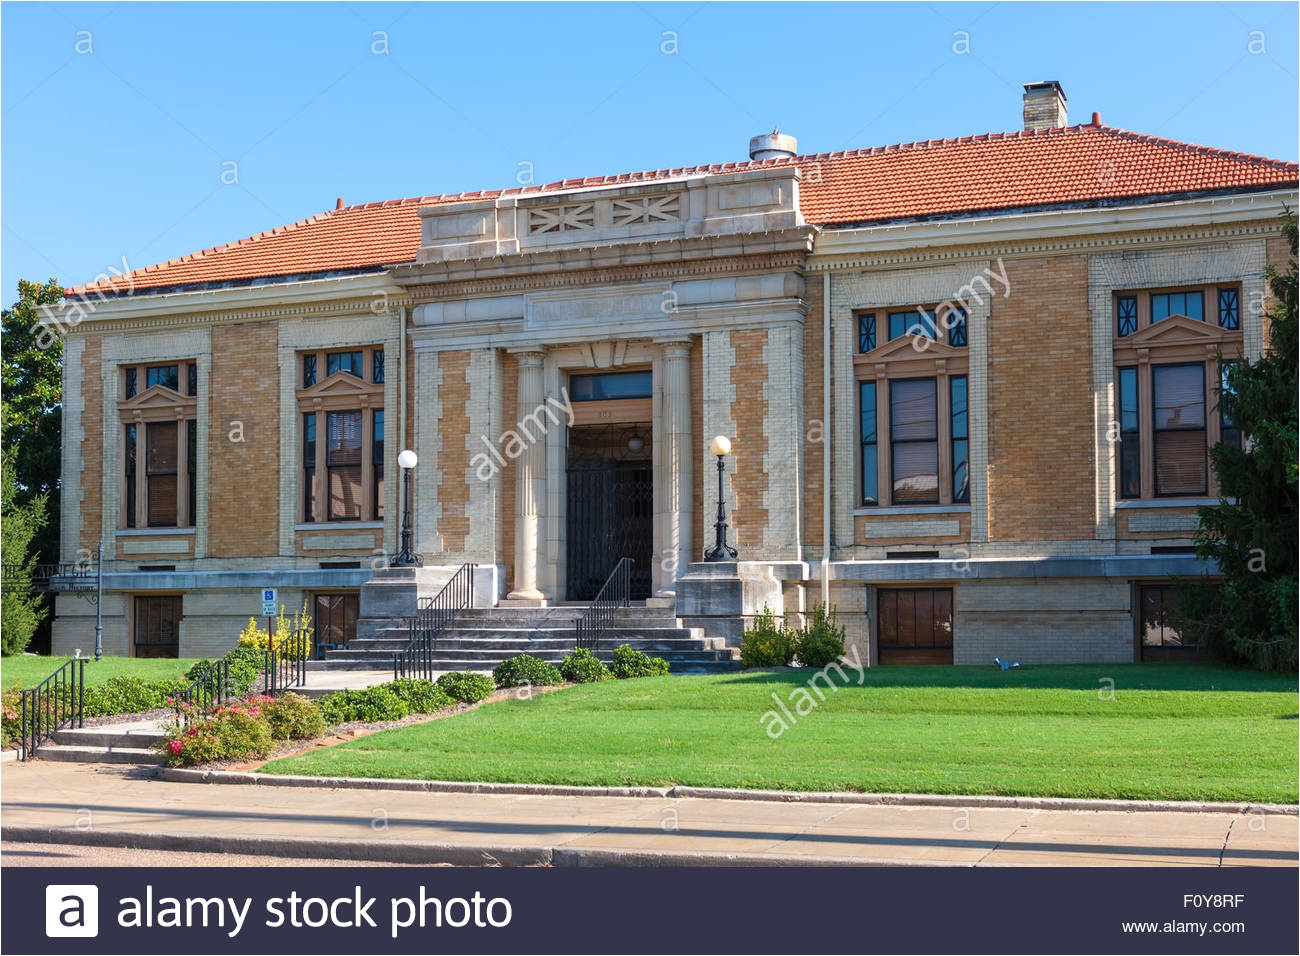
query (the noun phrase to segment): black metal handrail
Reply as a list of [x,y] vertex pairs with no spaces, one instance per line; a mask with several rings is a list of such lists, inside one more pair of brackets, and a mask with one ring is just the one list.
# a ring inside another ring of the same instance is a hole
[[266,652],[265,681],[267,694],[275,696],[288,690],[305,686],[306,678],[306,664],[308,653],[308,641],[306,631],[291,633],[278,643],[275,648]]
[[194,711],[209,712],[235,696],[230,683],[230,668],[228,659],[220,658],[212,663],[186,688],[172,699],[178,722],[185,723]]
[[473,604],[473,582],[475,563],[466,563],[459,568],[437,595],[419,600],[417,614],[407,619],[409,638],[406,648],[394,656],[394,679],[409,677],[432,679],[434,654],[439,635],[453,624],[460,612]]
[[575,621],[576,637],[576,647],[597,651],[602,637],[609,628],[616,609],[630,607],[630,588],[632,561],[629,557],[622,557],[618,561],[588,609]]
[[88,659],[79,657],[68,660],[36,687],[22,690],[20,759],[27,760],[35,753],[40,745],[66,726],[84,727],[85,666]]

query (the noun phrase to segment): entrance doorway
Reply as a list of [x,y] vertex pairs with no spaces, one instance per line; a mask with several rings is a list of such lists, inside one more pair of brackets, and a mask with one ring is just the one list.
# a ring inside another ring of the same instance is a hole
[[604,425],[576,425],[568,430],[566,537],[567,575],[566,600],[585,601],[593,600],[617,561],[624,556],[632,560],[630,598],[640,601],[650,596],[653,552],[653,477],[650,423]]
[[953,664],[953,593],[951,588],[917,588],[913,589],[882,589],[878,591],[877,640],[879,664]]

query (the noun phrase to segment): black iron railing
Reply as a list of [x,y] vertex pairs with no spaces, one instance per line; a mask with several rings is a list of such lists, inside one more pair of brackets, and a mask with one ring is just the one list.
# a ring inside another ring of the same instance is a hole
[[274,696],[297,687],[305,687],[306,677],[306,663],[309,650],[309,642],[307,632],[303,631],[292,634],[281,640],[273,650],[266,652],[265,679],[267,694]]
[[84,698],[86,658],[75,658],[67,661],[36,687],[22,690],[20,758],[26,760],[33,756],[39,747],[61,729],[72,726],[84,727]]
[[588,609],[575,621],[576,637],[576,647],[597,651],[602,637],[612,622],[616,609],[630,607],[630,595],[632,560],[628,557],[622,557],[618,561]]
[[408,677],[432,679],[434,655],[439,635],[453,624],[460,611],[473,605],[473,577],[476,564],[463,564],[436,596],[420,599],[417,614],[407,619],[409,638],[408,646],[394,657],[394,679]]
[[231,685],[229,660],[222,658],[211,663],[188,687],[172,699],[178,722],[185,723],[195,711],[206,713],[211,711],[237,695]]

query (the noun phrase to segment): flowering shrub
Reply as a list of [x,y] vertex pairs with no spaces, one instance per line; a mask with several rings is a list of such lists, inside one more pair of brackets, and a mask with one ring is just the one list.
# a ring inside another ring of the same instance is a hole
[[7,747],[21,735],[21,724],[22,704],[21,697],[22,687],[20,681],[15,680],[3,692],[0,702],[0,746]]
[[325,731],[325,722],[319,706],[313,701],[303,696],[290,692],[279,697],[257,696],[249,698],[248,703],[259,707],[270,728],[272,737],[277,740],[294,739],[310,739],[322,735]]
[[[285,607],[281,605],[273,647],[280,656],[284,656],[289,646],[296,646],[288,643],[291,637],[302,638],[300,645],[309,655],[312,642],[312,619],[305,600],[302,607],[291,616],[285,616]],[[248,624],[238,636],[238,647],[266,651],[270,643],[268,631],[259,625],[255,618],[250,617]]]
[[155,746],[169,766],[184,766],[225,759],[244,759],[269,756],[274,747],[270,723],[264,714],[260,703],[246,702],[219,706],[210,715],[200,716],[194,709],[186,707],[188,724],[175,720],[164,727],[165,737]]

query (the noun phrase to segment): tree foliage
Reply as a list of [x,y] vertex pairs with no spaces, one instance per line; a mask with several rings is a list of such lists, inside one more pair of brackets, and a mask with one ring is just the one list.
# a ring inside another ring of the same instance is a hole
[[1266,316],[1269,336],[1268,348],[1258,361],[1240,361],[1229,369],[1226,386],[1219,389],[1220,407],[1245,436],[1241,450],[1219,443],[1210,452],[1220,483],[1222,497],[1218,506],[1198,509],[1197,556],[1217,562],[1223,578],[1181,582],[1179,624],[1219,657],[1265,669],[1297,670],[1297,432],[1300,427],[1297,411],[1297,357],[1300,350],[1297,315],[1297,219],[1288,212],[1283,231],[1290,245],[1291,262],[1284,271],[1270,266],[1267,273],[1273,302]]
[[34,558],[29,549],[33,538],[46,521],[45,507],[46,495],[40,495],[20,507],[15,499],[17,490],[14,466],[6,454],[0,467],[0,519],[3,523],[3,533],[0,537],[0,559],[5,571],[5,585],[0,597],[0,650],[6,656],[20,653],[25,650],[33,634],[49,609],[40,598],[29,593],[28,589]]
[[47,334],[39,338],[49,346],[43,349],[38,342],[40,306],[57,304],[63,297],[62,286],[53,278],[42,284],[20,279],[18,302],[3,312],[0,348],[3,358],[0,380],[3,390],[0,431],[6,453],[14,468],[16,506],[25,507],[44,495],[49,516],[34,540],[34,549],[44,561],[58,561],[58,494],[61,463],[61,391],[62,339]]

